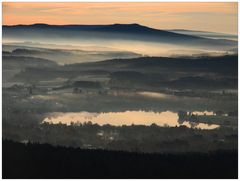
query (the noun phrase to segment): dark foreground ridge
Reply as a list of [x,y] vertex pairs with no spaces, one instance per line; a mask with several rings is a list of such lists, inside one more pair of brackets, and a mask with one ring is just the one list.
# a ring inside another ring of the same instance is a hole
[[198,153],[172,154],[153,154],[133,153],[117,151],[91,150],[85,150],[77,148],[56,147],[46,144],[24,144],[3,140],[3,151],[2,155],[3,161],[3,178],[76,178],[236,178],[238,177],[238,156],[237,151],[223,151],[213,152],[208,154]]

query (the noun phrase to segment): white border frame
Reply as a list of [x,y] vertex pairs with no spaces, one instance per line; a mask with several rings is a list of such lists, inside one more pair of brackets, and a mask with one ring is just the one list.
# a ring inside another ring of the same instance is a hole
[[[232,1],[224,0],[176,0],[149,0],[151,1],[143,0],[73,0],[69,1],[65,0],[36,0],[38,1],[30,0],[5,0],[3,1],[1,0],[0,14],[0,18],[1,26],[2,24],[2,3],[5,2],[64,2],[68,3],[75,2],[149,2],[147,3],[156,2],[238,2],[239,5],[240,0],[230,0]],[[0,115],[2,120],[2,71],[1,72],[0,77],[0,82],[1,86],[0,95],[1,93],[0,100],[1,103],[0,108],[1,108]],[[0,144],[1,164],[0,169],[1,181],[2,179],[2,138],[0,140]],[[239,77],[240,63],[238,63],[238,91],[239,89],[240,80]],[[0,67],[1,69],[2,70],[2,44],[0,48],[1,56]],[[239,94],[238,97],[238,111],[240,114],[240,108],[239,104],[240,100]],[[2,121],[1,122],[0,127],[0,132],[2,137]],[[85,181],[92,180],[99,180],[97,179],[80,179],[83,180],[87,180]],[[238,18],[238,36],[239,34],[239,16]],[[161,179],[162,180],[179,180],[177,179]],[[2,43],[2,26],[1,27],[1,41]],[[240,44],[238,40],[238,42],[238,55],[239,53],[239,46]],[[38,179],[41,180],[53,180],[51,179]],[[213,180],[211,179],[198,179],[201,180]],[[239,128],[238,130],[238,141],[239,141]],[[240,149],[239,143],[238,144],[238,154],[239,152],[239,147]],[[104,180],[115,180],[113,179],[101,179]],[[131,180],[129,179],[118,179],[121,180]],[[240,159],[239,160],[239,153],[238,155],[238,164]],[[140,179],[143,180],[152,180],[150,179]],[[240,11],[238,7],[238,16]],[[238,165],[238,174],[240,169]],[[61,179],[64,180],[72,180],[70,179]],[[27,180],[35,180],[33,179],[26,179]],[[137,179],[130,179],[133,180],[139,180]],[[229,179],[223,179],[226,180],[231,180]],[[195,180],[193,179],[188,179],[191,180]],[[238,60],[239,62],[239,58],[238,56]],[[21,179],[21,180],[25,180],[25,179]],[[160,180],[160,179],[156,179],[156,180]]]

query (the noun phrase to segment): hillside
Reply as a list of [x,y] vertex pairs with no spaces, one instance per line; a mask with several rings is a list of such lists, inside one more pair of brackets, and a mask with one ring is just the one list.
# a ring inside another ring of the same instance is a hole
[[[60,39],[91,40],[124,40],[152,42],[159,43],[163,43],[185,45],[197,47],[201,47],[208,46],[212,48],[220,47],[224,47],[228,48],[237,46],[237,42],[230,40],[221,40],[206,38],[190,35],[181,34],[173,32],[162,30],[155,29],[137,24],[123,24],[101,25],[59,25],[37,24],[31,25],[23,25],[7,26],[3,26],[3,38],[13,38],[22,39],[27,38],[33,40],[41,39],[43,40],[60,38]],[[49,37],[45,38],[46,33]]]

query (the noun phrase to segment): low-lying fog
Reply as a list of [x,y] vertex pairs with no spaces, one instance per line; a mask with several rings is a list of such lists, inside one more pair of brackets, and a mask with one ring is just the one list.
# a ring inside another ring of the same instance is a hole
[[4,41],[3,47],[3,51],[12,53],[12,55],[17,56],[28,56],[42,58],[52,60],[60,64],[66,64],[86,62],[100,61],[108,59],[125,58],[133,58],[145,56],[164,56],[162,57],[171,56],[169,57],[188,56],[196,57],[201,56],[216,56],[236,53],[234,49],[233,50],[219,49],[199,48],[188,46],[182,46],[169,44],[144,42],[136,41],[101,41],[77,42],[73,43],[67,42],[62,42],[58,44],[49,42],[44,42],[40,43],[36,42],[14,42]]

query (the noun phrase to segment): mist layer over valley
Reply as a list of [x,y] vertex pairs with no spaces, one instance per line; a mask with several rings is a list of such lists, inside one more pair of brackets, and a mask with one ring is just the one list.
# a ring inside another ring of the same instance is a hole
[[[205,37],[200,34],[189,33],[189,31],[170,31],[153,29],[148,27],[137,24],[124,24],[102,25],[59,25],[35,24],[32,25],[3,26],[3,42],[5,45],[3,48],[4,52],[18,48],[21,49],[13,53],[24,55],[29,54],[33,54],[42,58],[48,58],[61,63],[78,63],[88,61],[95,61],[116,58],[132,58],[142,56],[200,56],[205,55],[216,56],[228,54],[237,54],[237,41],[233,40],[231,35],[220,36],[219,34],[215,33],[210,34],[215,35],[220,38]],[[29,51],[30,47],[35,47],[35,52]],[[54,49],[46,53],[47,49]],[[43,49],[36,49],[38,48],[45,48]],[[205,34],[209,34],[207,31]],[[58,51],[55,49],[61,49]],[[68,59],[66,56],[68,54]]]
[[159,30],[137,24],[89,25],[59,25],[35,24],[29,25],[3,26],[3,55],[2,59],[3,75],[3,138],[25,143],[30,142],[45,143],[89,149],[101,149],[146,152],[154,153],[207,152],[219,150],[237,150],[237,137],[238,115],[237,109],[238,87],[238,58],[236,37],[229,35],[205,32],[195,32],[184,30]]

